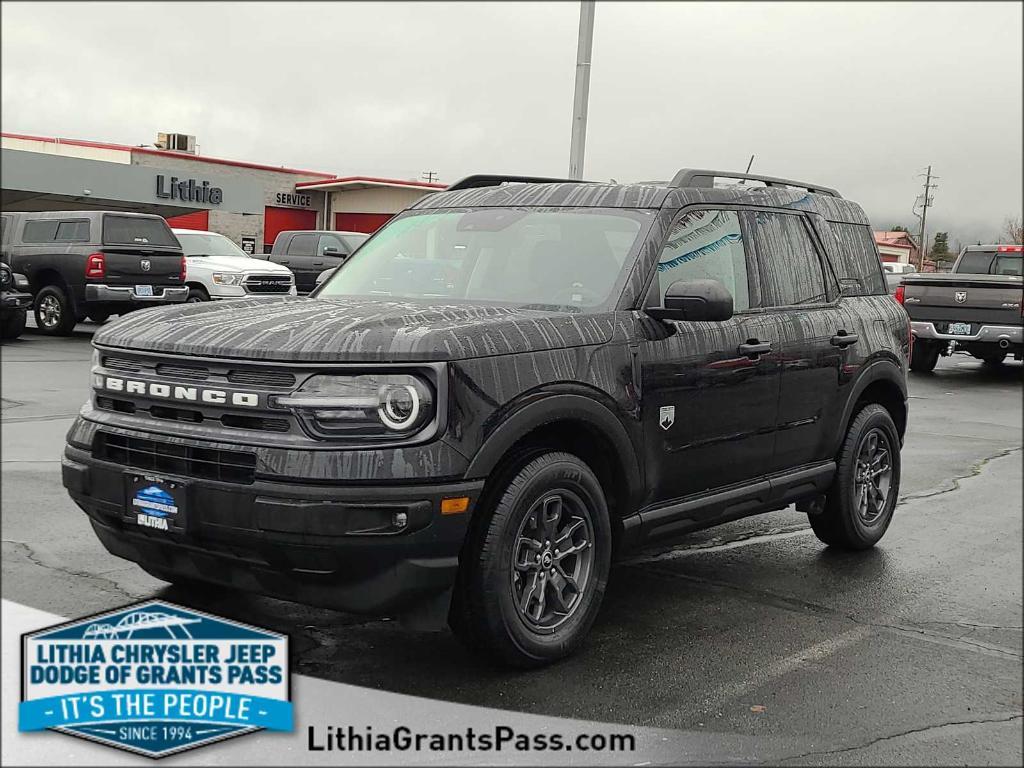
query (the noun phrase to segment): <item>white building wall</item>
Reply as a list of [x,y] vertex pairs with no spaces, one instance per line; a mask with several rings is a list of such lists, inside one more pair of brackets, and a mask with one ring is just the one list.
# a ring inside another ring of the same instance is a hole
[[331,213],[369,213],[394,214],[406,208],[429,192],[418,189],[405,189],[396,187],[343,190],[332,192]]

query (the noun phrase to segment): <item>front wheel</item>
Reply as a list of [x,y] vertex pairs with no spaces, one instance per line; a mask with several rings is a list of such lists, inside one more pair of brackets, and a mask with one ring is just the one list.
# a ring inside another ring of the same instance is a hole
[[889,412],[879,404],[867,404],[853,419],[839,452],[835,477],[826,497],[824,508],[821,512],[809,514],[809,522],[814,532],[821,541],[831,546],[844,549],[860,550],[872,547],[881,539],[890,524],[899,493],[901,464],[899,434]]
[[12,340],[18,338],[23,332],[25,328],[27,314],[25,310],[17,310],[4,317],[0,325],[3,339]]
[[198,287],[189,287],[189,291],[186,299],[187,303],[198,303],[210,301],[210,296],[204,288]]
[[590,468],[575,455],[553,451],[532,459],[514,475],[491,509],[480,510],[485,517],[469,539],[461,567],[452,612],[452,628],[471,648],[480,649],[504,663],[525,668],[542,666],[573,653],[584,640],[600,609],[610,569],[611,535],[608,508],[601,485]]

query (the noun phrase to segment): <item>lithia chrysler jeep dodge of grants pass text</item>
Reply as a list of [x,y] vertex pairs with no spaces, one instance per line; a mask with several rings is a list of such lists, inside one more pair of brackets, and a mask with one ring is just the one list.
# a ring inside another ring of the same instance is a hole
[[716,524],[797,504],[823,543],[854,550],[873,546],[889,527],[899,490],[901,445],[907,422],[908,316],[888,292],[868,221],[861,208],[827,187],[766,177],[684,169],[671,182],[625,185],[477,175],[420,200],[381,229],[308,298],[286,297],[193,304],[135,312],[96,333],[91,398],[68,433],[62,480],[107,549],[168,582],[227,586],[352,612],[399,615],[417,627],[449,625],[470,644],[508,663],[531,667],[563,657],[581,645],[599,610],[614,555]]

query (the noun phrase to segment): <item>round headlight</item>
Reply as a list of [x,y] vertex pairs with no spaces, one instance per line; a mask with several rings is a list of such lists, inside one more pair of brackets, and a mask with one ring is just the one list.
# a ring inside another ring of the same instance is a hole
[[397,431],[403,431],[408,429],[416,423],[420,413],[421,401],[419,393],[414,386],[407,384],[386,384],[380,388],[378,395],[379,399],[378,415],[382,423],[390,429]]

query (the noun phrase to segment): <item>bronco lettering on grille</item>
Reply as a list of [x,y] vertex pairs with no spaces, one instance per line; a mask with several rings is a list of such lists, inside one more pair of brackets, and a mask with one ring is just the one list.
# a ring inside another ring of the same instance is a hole
[[256,393],[233,391],[185,385],[176,385],[106,376],[97,373],[94,377],[94,387],[106,391],[147,396],[155,398],[220,405],[230,404],[234,406],[258,408],[260,404],[260,396]]

